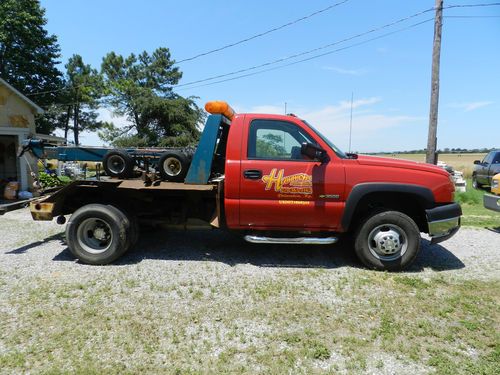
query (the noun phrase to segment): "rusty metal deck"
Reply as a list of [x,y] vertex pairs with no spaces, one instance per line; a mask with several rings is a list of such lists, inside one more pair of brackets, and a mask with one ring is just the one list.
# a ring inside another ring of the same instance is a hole
[[111,180],[108,182],[113,182],[117,184],[117,188],[129,189],[146,190],[172,190],[195,191],[212,191],[216,189],[217,185],[211,184],[207,184],[203,185],[199,184],[187,184],[176,182],[157,181],[147,186],[142,180],[136,179],[131,179],[129,180]]

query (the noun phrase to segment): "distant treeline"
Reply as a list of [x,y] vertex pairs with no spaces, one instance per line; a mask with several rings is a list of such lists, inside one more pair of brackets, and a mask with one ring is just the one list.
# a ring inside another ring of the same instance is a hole
[[[439,154],[450,154],[457,153],[455,154],[478,153],[488,153],[496,148],[482,148],[478,149],[478,148],[473,149],[457,148],[445,148],[443,149],[437,149]],[[393,152],[381,152],[369,153],[372,154],[378,155],[397,154],[425,154],[427,149],[420,149],[418,150],[392,151]]]

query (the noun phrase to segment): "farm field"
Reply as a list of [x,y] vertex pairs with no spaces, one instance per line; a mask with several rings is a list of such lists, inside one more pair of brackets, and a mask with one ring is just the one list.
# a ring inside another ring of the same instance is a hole
[[[473,169],[473,165],[474,160],[482,160],[486,154],[484,153],[474,153],[468,154],[466,153],[462,154],[451,153],[447,154],[439,154],[438,160],[446,163],[452,166],[456,170],[464,172],[464,177],[471,177]],[[425,154],[386,154],[382,155],[373,155],[378,156],[398,159],[402,159],[420,162],[425,162]]]

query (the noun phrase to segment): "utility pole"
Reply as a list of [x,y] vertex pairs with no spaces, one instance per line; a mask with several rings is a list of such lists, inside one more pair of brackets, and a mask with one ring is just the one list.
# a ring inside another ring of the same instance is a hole
[[285,102],[284,105],[284,113],[286,116],[287,112],[287,102]]
[[352,129],[352,124],[353,106],[353,91],[351,94],[351,99],[350,116],[350,124],[349,141],[349,153],[351,153],[351,147]]
[[441,39],[442,22],[443,0],[436,0],[435,9],[436,7],[434,31],[434,38],[432,60],[431,94],[429,119],[428,140],[427,144],[426,163],[437,164],[437,157],[436,153],[437,143],[437,125],[438,115],[439,93],[439,75],[440,61]]

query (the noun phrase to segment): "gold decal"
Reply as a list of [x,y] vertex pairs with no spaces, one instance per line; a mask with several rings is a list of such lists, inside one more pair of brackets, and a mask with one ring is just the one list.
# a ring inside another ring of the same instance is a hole
[[274,185],[274,190],[279,193],[286,194],[290,194],[311,195],[313,191],[312,188],[312,176],[305,173],[299,173],[288,176],[284,176],[284,169],[277,170],[277,168],[273,168],[269,175],[262,176],[262,180],[265,184],[265,190],[271,190]]

